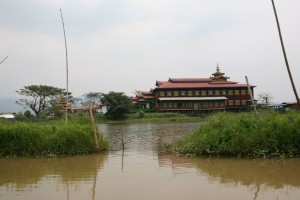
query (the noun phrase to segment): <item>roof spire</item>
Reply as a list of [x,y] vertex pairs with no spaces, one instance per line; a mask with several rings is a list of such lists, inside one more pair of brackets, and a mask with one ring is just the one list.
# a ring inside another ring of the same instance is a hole
[[220,72],[219,63],[217,61],[217,67],[216,71],[219,72]]
[[229,77],[225,76],[225,73],[222,73],[220,70],[219,64],[217,61],[217,65],[216,72],[212,74],[214,76],[210,77],[212,80],[216,80],[227,81],[228,78],[229,80]]

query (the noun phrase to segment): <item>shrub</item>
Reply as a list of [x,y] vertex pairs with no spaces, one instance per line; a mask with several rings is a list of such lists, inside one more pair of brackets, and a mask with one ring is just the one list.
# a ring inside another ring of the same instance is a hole
[[[0,156],[36,156],[59,155],[69,155],[84,154],[96,152],[92,129],[89,124],[85,125],[71,123],[67,125],[59,123],[55,125],[46,125],[34,123],[7,123],[1,122],[0,131]],[[101,149],[102,150],[106,149],[108,145],[102,134],[98,133],[98,142]]]
[[251,113],[218,113],[208,118],[208,122],[197,130],[192,134],[184,138],[180,141],[172,145],[172,151],[175,153],[197,156],[206,155],[227,156],[260,157],[285,156],[291,157],[300,155],[300,114],[296,112],[282,114],[270,112],[266,113],[260,113],[258,118]]

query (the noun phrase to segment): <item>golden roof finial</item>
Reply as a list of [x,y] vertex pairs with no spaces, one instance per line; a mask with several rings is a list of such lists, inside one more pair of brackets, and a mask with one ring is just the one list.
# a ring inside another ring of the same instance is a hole
[[220,72],[219,63],[217,61],[217,67],[216,71],[219,72]]

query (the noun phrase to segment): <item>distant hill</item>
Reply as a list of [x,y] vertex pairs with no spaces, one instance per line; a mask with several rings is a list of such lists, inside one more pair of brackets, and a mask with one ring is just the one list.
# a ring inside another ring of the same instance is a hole
[[17,99],[11,98],[8,98],[4,99],[0,99],[0,113],[8,113],[24,111],[25,109],[21,106],[15,103]]

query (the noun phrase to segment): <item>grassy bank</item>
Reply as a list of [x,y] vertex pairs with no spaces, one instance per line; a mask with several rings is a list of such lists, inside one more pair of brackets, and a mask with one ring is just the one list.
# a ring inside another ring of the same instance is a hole
[[[83,124],[71,122],[65,125],[63,121],[49,122],[22,122],[16,123],[0,121],[0,156],[41,156],[68,155],[86,154],[96,152],[95,143],[91,126],[89,123]],[[108,145],[102,134],[98,133],[98,139],[100,150],[106,149]]]
[[300,114],[296,112],[282,114],[276,113],[259,113],[258,118],[252,113],[219,113],[209,117],[206,124],[201,127],[192,134],[184,138],[180,141],[172,145],[170,148],[173,153],[192,156],[217,156],[250,157],[276,157],[280,156],[287,157],[291,157],[300,156]]

